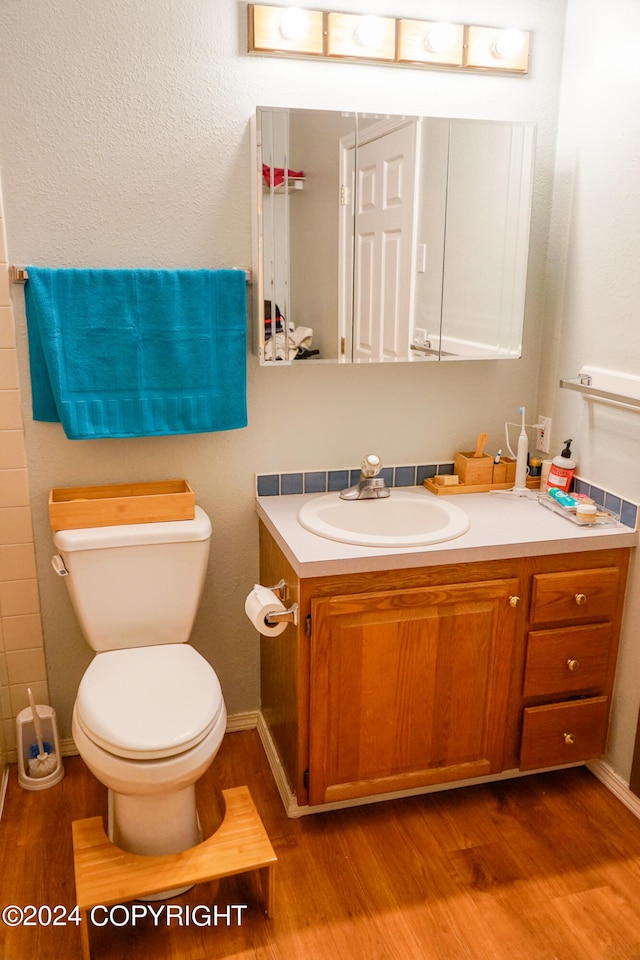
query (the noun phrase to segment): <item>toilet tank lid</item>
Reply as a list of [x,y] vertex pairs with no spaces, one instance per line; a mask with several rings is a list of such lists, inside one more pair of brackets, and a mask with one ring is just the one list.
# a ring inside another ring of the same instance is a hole
[[194,520],[184,520],[129,524],[57,531],[54,535],[54,542],[57,548],[66,552],[151,544],[208,540],[211,535],[211,525],[209,516],[196,504]]

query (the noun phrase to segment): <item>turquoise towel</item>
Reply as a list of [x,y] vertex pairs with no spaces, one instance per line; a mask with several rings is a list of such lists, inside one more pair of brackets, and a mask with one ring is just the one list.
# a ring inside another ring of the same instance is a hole
[[246,426],[246,282],[243,270],[153,270],[51,269],[29,266],[25,292],[34,419],[61,423],[69,439],[109,438],[193,433],[227,430]]

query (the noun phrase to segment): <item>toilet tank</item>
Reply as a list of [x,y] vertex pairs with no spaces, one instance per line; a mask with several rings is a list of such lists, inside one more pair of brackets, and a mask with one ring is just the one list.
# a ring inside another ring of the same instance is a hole
[[[202,509],[196,505],[194,520],[135,524],[57,531],[53,538],[67,573],[64,579],[87,642],[96,651],[185,642],[189,638],[201,596],[206,572],[211,534],[210,520]],[[60,571],[61,566],[54,557],[54,567]]]

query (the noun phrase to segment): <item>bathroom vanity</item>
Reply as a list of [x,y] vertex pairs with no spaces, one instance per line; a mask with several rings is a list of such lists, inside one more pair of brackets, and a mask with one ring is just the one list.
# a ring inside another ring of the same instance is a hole
[[309,495],[259,498],[261,583],[269,586],[285,580],[287,606],[297,602],[298,621],[276,637],[261,637],[262,737],[288,813],[293,816],[339,804],[440,789],[445,785],[579,763],[601,756],[605,747],[630,549],[637,543],[637,533],[624,526],[579,527],[524,498],[479,494],[456,499],[471,518],[469,531],[456,539],[430,546],[399,549],[354,546],[318,537],[299,526],[296,514]]

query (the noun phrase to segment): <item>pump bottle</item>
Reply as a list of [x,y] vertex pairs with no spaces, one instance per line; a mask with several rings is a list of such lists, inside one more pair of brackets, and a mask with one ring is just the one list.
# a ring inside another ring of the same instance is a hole
[[576,464],[572,458],[570,446],[573,441],[571,439],[564,441],[565,446],[560,455],[553,458],[547,479],[547,489],[556,489],[568,493],[570,488],[575,470]]

